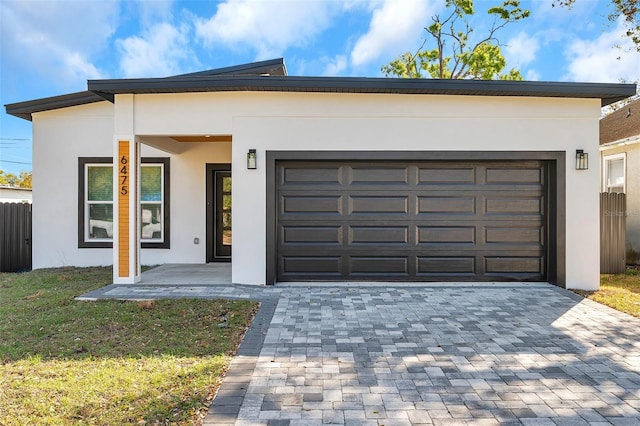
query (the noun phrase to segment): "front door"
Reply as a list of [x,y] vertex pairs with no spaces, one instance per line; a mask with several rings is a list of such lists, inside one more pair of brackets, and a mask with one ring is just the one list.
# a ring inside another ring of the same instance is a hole
[[207,221],[207,262],[231,261],[232,229],[231,217],[232,213],[232,200],[231,189],[232,185],[230,165],[208,165],[207,176],[208,180]]

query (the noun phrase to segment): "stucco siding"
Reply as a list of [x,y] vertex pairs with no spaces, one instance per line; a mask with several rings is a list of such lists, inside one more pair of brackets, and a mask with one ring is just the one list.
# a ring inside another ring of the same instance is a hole
[[[588,99],[404,95],[218,92],[201,93],[138,95],[116,95],[116,103],[122,102],[120,108],[106,102],[34,114],[34,267],[107,265],[113,262],[110,249],[77,249],[77,157],[112,156],[115,133],[132,132],[143,142],[145,138],[185,135],[232,135],[233,142],[179,144],[179,153],[171,154],[143,145],[142,156],[169,156],[171,160],[171,249],[142,249],[142,264],[171,263],[203,263],[206,259],[206,163],[233,163],[233,234],[232,273],[234,283],[264,284],[266,280],[266,151],[566,151],[566,194],[566,270],[566,281],[569,288],[596,289],[599,281],[599,210],[598,206],[599,168],[594,165],[587,171],[575,171],[575,149],[583,149],[597,159],[600,100]],[[246,170],[247,149],[257,149],[258,169]]]
[[[113,261],[111,249],[89,248],[78,248],[78,157],[111,157],[113,152],[114,117],[112,104],[105,102],[36,114],[34,118],[34,154],[33,265],[35,269],[49,267],[111,265]],[[182,155],[173,155],[147,146],[142,143],[141,153],[143,157],[170,157],[171,229],[171,249],[141,249],[141,260],[142,264],[181,263],[203,263],[205,259],[206,227],[205,216],[205,163],[230,163],[231,151],[230,143],[186,144]],[[200,244],[194,244],[194,238],[199,238]]]

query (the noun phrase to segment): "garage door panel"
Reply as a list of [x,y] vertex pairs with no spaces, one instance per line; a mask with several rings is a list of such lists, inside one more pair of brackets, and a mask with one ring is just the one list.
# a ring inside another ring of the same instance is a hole
[[285,187],[287,186],[304,185],[315,185],[322,184],[334,186],[342,184],[343,171],[341,166],[309,167],[308,164],[305,166],[293,166],[285,168],[281,174],[281,185]]
[[282,270],[280,271],[283,276],[299,275],[303,274],[308,276],[337,277],[342,277],[342,264],[340,256],[310,256],[306,257],[294,256],[282,256]]
[[516,216],[529,215],[534,217],[539,216],[544,214],[544,199],[540,196],[534,197],[536,196],[515,196],[509,197],[503,194],[498,195],[490,195],[485,197],[485,215],[511,215]]
[[485,182],[488,184],[509,184],[510,186],[529,185],[533,185],[542,186],[544,183],[544,173],[542,167],[530,168],[511,168],[503,167],[499,168],[487,167],[485,170]]
[[454,227],[450,226],[417,226],[418,236],[417,240],[418,244],[475,244],[476,240],[476,226],[458,226]]
[[376,246],[380,244],[408,244],[409,228],[406,226],[399,227],[377,226],[349,226],[349,243],[355,245],[374,245]]
[[500,226],[496,226],[490,227],[484,227],[485,233],[485,243],[502,244],[515,244],[528,245],[543,246],[545,230],[544,226],[528,227]]
[[407,167],[359,167],[355,166],[350,169],[350,181],[354,186],[358,186],[372,184],[409,184],[409,171]]
[[436,276],[443,277],[448,275],[453,276],[465,275],[470,276],[475,276],[476,272],[475,263],[475,256],[469,256],[465,257],[457,256],[446,257],[442,256],[420,256],[417,260],[417,275],[428,276]]
[[515,273],[529,273],[543,275],[544,257],[509,256],[495,257],[488,256],[484,258],[485,260],[485,272],[488,274]]
[[475,215],[476,211],[476,199],[472,196],[422,196],[418,198],[418,214],[424,214],[426,215],[434,213],[442,214],[443,213],[459,215]]
[[374,276],[378,275],[389,276],[408,276],[409,274],[407,257],[385,257],[381,256],[367,257],[350,256],[349,259],[349,269],[350,275],[353,274],[361,276]]
[[343,212],[343,204],[341,196],[289,196],[287,197],[283,197],[281,205],[283,215],[301,213],[315,213],[335,215],[341,215]]
[[406,215],[409,213],[408,208],[408,197],[388,196],[351,196],[349,199],[349,214],[399,214]]
[[470,184],[472,185],[476,183],[476,175],[475,168],[471,167],[446,167],[441,167],[419,168],[418,175],[418,185],[445,184]]
[[300,244],[327,245],[327,244],[339,246],[343,243],[341,226],[292,226],[288,227],[281,227],[281,240],[283,245]]

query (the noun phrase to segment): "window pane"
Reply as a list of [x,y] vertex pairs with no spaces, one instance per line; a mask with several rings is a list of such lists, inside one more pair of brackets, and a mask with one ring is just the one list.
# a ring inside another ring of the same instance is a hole
[[161,204],[143,203],[145,204],[141,204],[141,239],[155,239],[162,240],[162,211]]
[[87,170],[88,184],[88,201],[112,201],[112,193],[113,181],[112,166],[110,165],[106,167],[102,166],[88,166]]
[[141,169],[141,201],[162,201],[162,191],[161,187],[162,183],[162,166],[143,166]]
[[608,161],[607,168],[608,175],[607,178],[607,185],[609,189],[609,192],[623,192],[624,180],[624,160],[620,158],[621,159],[610,160]]
[[113,236],[113,204],[89,204],[89,239],[111,239]]

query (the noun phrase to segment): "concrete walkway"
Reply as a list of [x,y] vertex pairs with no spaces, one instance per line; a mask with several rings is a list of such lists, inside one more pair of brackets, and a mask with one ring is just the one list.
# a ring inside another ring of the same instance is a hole
[[582,298],[570,292],[545,284],[493,285],[415,285],[387,286],[279,285],[271,287],[228,285],[189,286],[183,285],[110,286],[86,296],[90,298],[228,297],[261,300],[261,308],[236,355],[206,419],[206,425],[313,425],[332,424],[365,425],[478,424],[603,424],[640,425],[640,320]]

